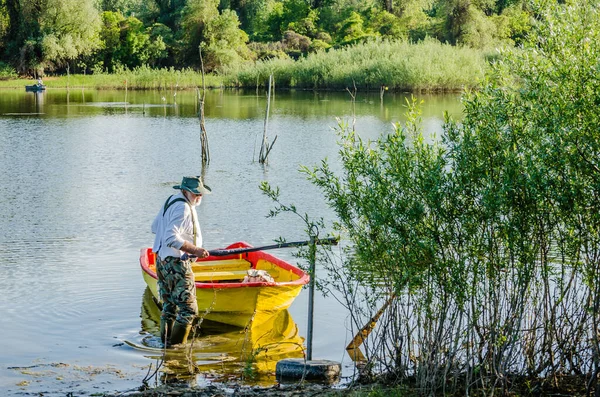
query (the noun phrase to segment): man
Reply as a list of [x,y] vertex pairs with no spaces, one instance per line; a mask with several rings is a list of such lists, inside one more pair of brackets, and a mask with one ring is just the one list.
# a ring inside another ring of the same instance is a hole
[[194,277],[190,260],[182,258],[184,254],[193,255],[203,259],[209,255],[208,251],[202,248],[202,236],[195,207],[200,204],[203,194],[210,192],[210,188],[204,185],[199,177],[183,177],[181,184],[173,187],[181,191],[169,197],[158,213],[152,224],[152,232],[156,235],[152,251],[157,255],[156,266],[159,294],[163,303],[160,326],[161,339],[166,346],[185,343],[189,335],[193,321],[198,313]]

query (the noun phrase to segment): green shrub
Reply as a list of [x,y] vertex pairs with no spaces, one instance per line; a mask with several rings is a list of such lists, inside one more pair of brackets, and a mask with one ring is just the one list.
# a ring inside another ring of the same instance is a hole
[[14,68],[7,64],[2,62],[0,62],[0,79],[3,80],[14,79],[18,76]]

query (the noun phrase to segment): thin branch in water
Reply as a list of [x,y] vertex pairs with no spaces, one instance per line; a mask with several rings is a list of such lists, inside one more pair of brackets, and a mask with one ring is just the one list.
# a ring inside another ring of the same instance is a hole
[[268,121],[270,109],[271,95],[273,79],[272,73],[269,77],[269,81],[267,97],[267,101],[265,119],[264,123],[263,138],[261,148],[259,155],[259,163],[264,164],[268,162],[268,156],[277,138],[277,135],[269,146],[267,137],[268,127]]
[[357,90],[356,85],[354,79],[353,82],[353,89],[352,93],[348,87],[346,87],[346,89],[349,93],[351,97],[352,109],[352,131],[355,132],[356,115],[355,106],[356,94]]
[[202,94],[201,98],[198,90],[199,102],[199,114],[200,124],[201,134],[200,132],[202,162],[203,166],[208,164],[210,161],[210,156],[208,142],[208,138],[205,126],[204,108],[206,92],[205,81],[205,76],[201,45],[199,45],[199,54],[201,67],[202,81]]

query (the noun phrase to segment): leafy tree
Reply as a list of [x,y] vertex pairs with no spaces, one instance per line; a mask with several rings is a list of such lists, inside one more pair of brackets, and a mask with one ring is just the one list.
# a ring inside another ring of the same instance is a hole
[[475,7],[471,6],[468,11],[466,23],[461,27],[459,36],[456,38],[457,44],[461,44],[466,45],[472,48],[484,49],[487,47],[499,44],[499,33],[498,31],[501,26],[496,25],[494,19],[486,16],[484,12]]
[[[285,31],[294,30],[292,26],[297,25],[301,30],[314,29],[314,21],[316,18],[316,14],[309,18],[309,14],[311,10],[308,3],[303,0],[284,0],[283,2],[275,5],[272,9],[267,19],[268,30],[269,36],[268,40],[276,41],[281,40]],[[298,22],[296,21],[304,21],[305,22]]]
[[142,0],[101,0],[101,9],[104,11],[120,12],[121,14],[129,16],[137,10],[140,9]]
[[[90,55],[100,43],[97,37],[100,19],[94,8],[95,3],[105,10],[137,19],[124,22],[122,42],[127,42],[130,55],[117,56],[119,64],[145,64],[179,67],[198,64],[198,46],[203,46],[214,67],[223,63],[242,61],[250,57],[245,43],[249,40],[266,43],[262,46],[253,45],[259,53],[253,56],[262,57],[269,53],[279,57],[281,48],[289,48],[295,57],[304,52],[328,48],[332,45],[344,46],[378,36],[390,39],[402,39],[421,40],[428,36],[455,45],[466,45],[478,48],[523,42],[530,28],[533,12],[523,0],[151,0],[83,0],[0,0],[0,49],[8,60],[21,71],[60,67],[73,60],[82,66],[92,62]],[[112,58],[111,50],[104,46],[102,57]],[[280,43],[277,50],[268,49],[270,43]],[[106,67],[111,68],[112,60],[102,59]],[[219,33],[220,28],[232,35],[228,38]],[[209,30],[211,38],[205,38]]]
[[89,55],[99,45],[98,34],[100,23],[98,11],[93,0],[78,1],[74,0],[6,0],[7,13],[10,21],[6,39],[6,51],[8,57],[20,72],[25,72],[43,74],[44,69],[56,69],[64,66],[80,57]]
[[354,0],[341,0],[327,4],[318,9],[318,26],[320,32],[325,32],[338,41],[337,38],[341,36],[338,33],[340,28],[345,20],[350,19],[353,13],[357,13],[364,19],[368,19],[372,9],[379,9],[376,4],[377,2],[373,0],[362,1]]
[[283,18],[284,9],[282,3],[275,3],[269,12],[266,18],[263,28],[256,32],[256,38],[261,41],[279,41],[282,37],[283,31],[282,33],[281,22]]
[[369,18],[368,23],[369,28],[384,38],[393,39],[399,39],[406,38],[408,34],[408,27],[402,23],[402,20],[394,15],[386,11],[379,11]]
[[519,45],[523,43],[531,29],[532,25],[532,16],[528,13],[520,6],[511,6],[507,8],[504,8],[501,14],[498,18],[505,18],[506,22],[501,25],[500,32],[500,37],[504,38],[508,38],[513,41],[514,44]]
[[39,24],[39,33],[30,39],[36,47],[39,46],[40,54],[38,59],[40,69],[55,69],[63,66],[81,56],[91,54],[100,44],[98,35],[100,28],[100,17],[93,0],[49,0],[42,2],[33,2],[28,5],[31,12],[30,18],[37,17]]
[[7,42],[8,35],[10,27],[10,19],[6,2],[6,0],[0,0],[0,54],[5,47]]
[[234,65],[250,58],[250,54],[247,47],[248,37],[246,33],[239,28],[239,21],[235,12],[228,10],[224,10],[221,14],[210,23],[207,28],[206,41],[206,66],[208,70],[221,70],[225,67]]
[[[21,29],[22,25],[22,14],[19,0],[2,0],[0,3],[0,15],[3,15],[2,20],[4,32],[0,37],[1,42],[0,49],[7,54],[17,54],[22,42],[22,33]],[[14,58],[14,56],[10,56],[6,59]]]
[[[167,66],[170,58],[172,64],[173,52],[172,50],[176,43],[175,37],[173,31],[165,25],[160,23],[153,23],[148,29],[151,43],[156,43],[153,50],[155,52],[150,56],[150,60],[149,64],[152,66]],[[165,47],[164,49],[160,44],[160,42],[164,43]]]
[[[140,20],[132,16],[125,18],[121,13],[107,11],[102,14],[103,24],[103,28],[100,34],[102,45],[102,49],[96,54],[101,63],[110,72],[114,71],[116,67],[121,66],[132,68],[154,63],[161,58],[166,56],[166,46],[161,36],[156,34],[151,38],[151,28],[145,28]],[[156,28],[164,31],[163,25],[157,25]]]
[[349,17],[340,24],[340,27],[338,32],[339,42],[344,45],[350,44],[365,40],[370,37],[375,36],[371,32],[365,29],[364,25],[364,21],[361,15],[356,12],[352,12]]
[[296,21],[288,23],[288,29],[302,35],[310,37],[315,37],[318,33],[318,27],[317,23],[318,19],[318,12],[313,9],[309,9],[307,16]]
[[507,8],[512,7],[517,7],[524,2],[522,1],[524,0],[496,0],[496,12],[500,14]]
[[464,33],[464,30],[471,20],[472,16],[471,12],[472,8],[470,0],[441,0],[439,9],[442,15],[444,22],[444,30],[442,39],[454,45],[458,43]]
[[115,65],[120,63],[119,58],[121,43],[121,22],[124,21],[124,17],[118,12],[107,11],[102,14],[103,27],[100,33],[100,38],[102,43],[102,47],[97,56],[103,67],[108,71],[113,71]]
[[218,0],[189,0],[182,13],[181,30],[178,35],[180,38],[181,53],[179,56],[179,62],[186,62],[199,65],[199,46],[206,43],[208,25],[219,16],[218,4]]
[[186,59],[192,64],[199,64],[198,49],[202,47],[204,64],[207,70],[216,70],[249,58],[250,54],[246,45],[248,38],[247,34],[239,28],[239,20],[235,12],[227,9],[220,13],[218,9],[218,0],[190,0],[184,10],[182,19],[183,41],[186,51]]
[[154,4],[158,10],[158,14],[155,21],[163,24],[169,27],[175,31],[178,30],[182,13],[188,2],[189,1],[183,0],[154,0]]
[[497,5],[493,0],[438,0],[432,7],[432,17],[435,22],[430,27],[428,33],[442,41],[455,45],[467,45],[474,48],[482,49],[511,43],[514,29],[514,38],[521,39],[527,24],[522,18],[518,11],[500,18],[495,12]]
[[258,32],[262,30],[261,25],[263,25],[272,7],[276,0],[228,0],[220,2],[220,10],[230,9],[236,12],[240,21],[240,28],[246,32],[251,37],[255,36]]

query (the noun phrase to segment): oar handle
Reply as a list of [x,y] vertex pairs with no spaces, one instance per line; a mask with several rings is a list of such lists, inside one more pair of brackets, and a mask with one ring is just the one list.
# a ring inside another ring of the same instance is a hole
[[[255,247],[243,247],[231,249],[217,249],[208,251],[210,256],[224,256],[265,250],[292,247],[306,246],[312,243],[309,239],[308,241],[286,242],[272,245]],[[331,237],[333,238],[317,239],[313,242],[318,245],[337,245],[339,241],[337,238]],[[190,258],[196,258],[196,256],[185,254],[181,257],[184,261]]]
[[[266,250],[293,247],[305,246],[311,244],[311,241],[299,241],[295,242],[288,242],[280,243],[272,245],[255,247],[245,247],[230,249],[223,249],[209,250],[209,254],[213,256],[222,256],[252,252]],[[327,238],[323,239],[319,239],[315,240],[315,244],[320,245],[337,245],[339,239],[335,238]]]

